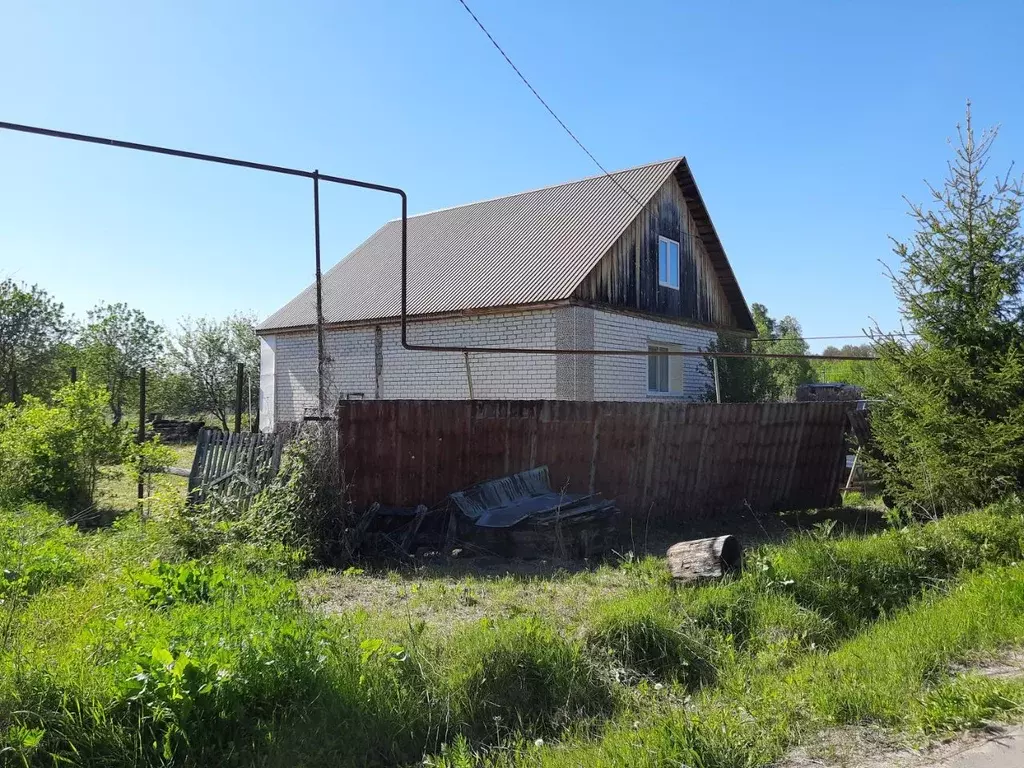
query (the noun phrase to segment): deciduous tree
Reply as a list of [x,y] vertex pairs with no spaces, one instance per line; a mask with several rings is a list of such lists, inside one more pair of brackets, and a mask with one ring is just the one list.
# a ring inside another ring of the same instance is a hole
[[92,381],[103,384],[108,392],[110,409],[115,424],[120,424],[126,402],[131,402],[138,397],[139,368],[153,365],[162,351],[164,332],[160,325],[147,319],[141,310],[129,308],[125,303],[101,304],[88,312],[88,320],[82,332],[79,346],[82,365]]
[[246,374],[253,382],[259,378],[259,343],[255,333],[255,319],[252,315],[239,314],[220,320],[205,318],[183,321],[168,350],[173,372],[183,377],[187,385],[180,389],[191,401],[186,406],[191,413],[210,412],[220,421],[224,429],[228,429],[228,417],[232,410],[235,394],[236,366],[240,361],[245,367]]
[[72,330],[71,323],[65,315],[63,305],[55,300],[42,288],[17,283],[11,279],[5,279],[0,284],[0,403],[20,404],[24,394],[44,396],[50,393],[61,374],[57,369],[57,361]]
[[[798,384],[814,381],[814,372],[807,359],[751,358],[719,358],[718,362],[723,402],[766,402],[793,398]],[[792,315],[776,320],[770,316],[766,305],[755,303],[751,309],[758,335],[753,340],[722,332],[716,342],[709,346],[709,351],[796,354],[807,354],[808,346],[803,340],[799,322]],[[715,400],[715,392],[712,384],[705,399]],[[713,360],[708,357],[707,363],[710,368]]]

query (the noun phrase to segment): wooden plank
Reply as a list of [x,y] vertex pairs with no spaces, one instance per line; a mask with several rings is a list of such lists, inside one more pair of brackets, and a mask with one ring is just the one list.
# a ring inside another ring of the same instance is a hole
[[196,451],[193,460],[191,470],[189,475],[188,492],[190,495],[196,486],[204,457],[207,449],[208,441],[208,434],[206,430],[200,430],[197,440]]
[[183,468],[170,466],[149,467],[145,472],[156,474],[168,474],[176,476],[190,478],[190,471]]
[[[246,510],[260,487],[278,472],[283,438],[277,434],[223,433],[218,430],[204,429],[198,434],[196,451],[191,469],[188,473],[191,499],[198,500],[214,486],[227,486],[242,510]],[[185,470],[174,470],[183,474]]]

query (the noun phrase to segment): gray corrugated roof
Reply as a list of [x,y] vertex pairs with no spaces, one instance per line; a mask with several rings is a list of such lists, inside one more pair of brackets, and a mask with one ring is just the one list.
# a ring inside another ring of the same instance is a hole
[[[568,298],[637,214],[637,204],[604,175],[554,186],[408,217],[408,312],[414,315],[536,303]],[[323,276],[323,307],[325,323],[338,323],[394,317],[400,315],[400,219],[388,222]],[[614,173],[616,180],[642,203],[646,203],[685,159],[677,158]],[[315,321],[315,285],[310,286],[259,326],[262,331],[314,325]]]

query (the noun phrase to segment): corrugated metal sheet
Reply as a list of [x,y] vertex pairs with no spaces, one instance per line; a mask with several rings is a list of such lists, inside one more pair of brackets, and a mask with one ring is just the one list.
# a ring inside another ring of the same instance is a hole
[[[409,313],[415,315],[538,303],[569,298],[641,209],[606,176],[596,177],[411,217],[408,221]],[[323,276],[324,322],[339,323],[394,317],[400,314],[400,220],[389,222]],[[617,181],[644,205],[674,172],[685,168],[685,177],[691,178],[684,159],[678,158],[614,173]],[[259,326],[261,331],[314,325],[315,319],[315,289],[312,285]],[[727,263],[722,276],[732,277]],[[719,243],[715,252],[724,254]]]
[[451,492],[486,480],[548,464],[552,488],[578,493],[600,492],[626,513],[663,521],[693,519],[749,507],[757,511],[804,509],[831,505],[837,501],[845,450],[846,405],[839,403],[703,404],[546,401],[346,401],[338,407],[341,455],[353,500],[360,505],[372,502],[407,506],[440,502]]

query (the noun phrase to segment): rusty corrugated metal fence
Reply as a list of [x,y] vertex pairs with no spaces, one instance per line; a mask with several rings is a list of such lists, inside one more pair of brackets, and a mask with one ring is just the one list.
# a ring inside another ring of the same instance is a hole
[[378,502],[396,505],[434,504],[453,491],[477,482],[545,464],[550,468],[552,488],[578,492],[599,492],[616,500],[623,512],[655,520],[692,519],[749,507],[759,511],[813,508],[836,503],[845,454],[844,439],[847,405],[840,403],[701,404],[546,401],[377,401],[342,401],[338,414],[341,459],[355,505]]

